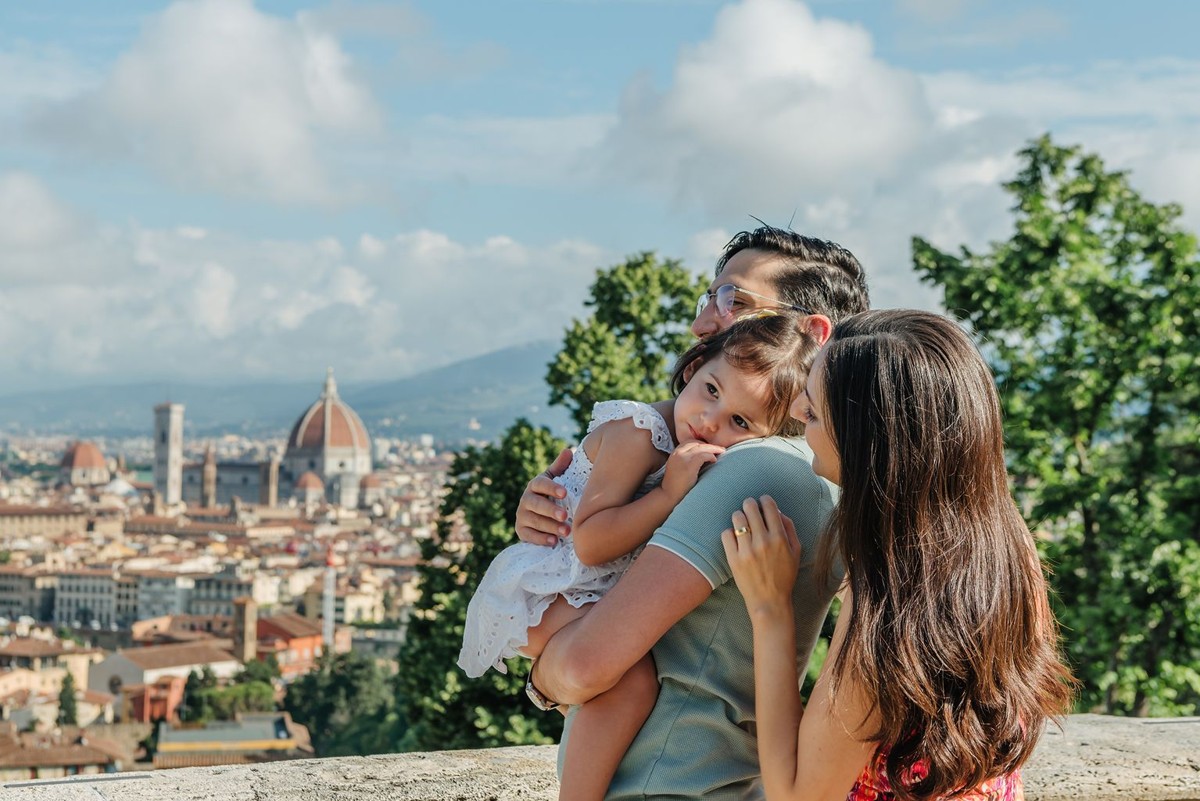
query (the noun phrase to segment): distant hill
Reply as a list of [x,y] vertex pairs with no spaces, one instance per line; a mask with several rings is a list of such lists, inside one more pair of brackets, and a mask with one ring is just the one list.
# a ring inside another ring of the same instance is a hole
[[[508,348],[401,379],[384,382],[338,382],[339,394],[361,416],[373,435],[396,437],[430,434],[447,443],[494,439],[520,415],[569,439],[574,429],[565,410],[549,407],[544,375],[558,344],[546,341]],[[95,386],[0,396],[0,433],[61,433],[87,437],[149,436],[152,432],[152,406],[166,400],[166,387],[170,387],[170,399],[185,404],[185,424],[188,437],[235,433],[261,437],[285,432],[319,395],[324,377],[315,375],[312,381],[223,385],[145,383],[114,386]]]

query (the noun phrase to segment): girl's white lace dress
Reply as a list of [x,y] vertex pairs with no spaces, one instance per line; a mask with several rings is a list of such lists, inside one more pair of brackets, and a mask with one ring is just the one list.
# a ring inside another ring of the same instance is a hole
[[[560,594],[575,608],[597,600],[614,585],[636,556],[636,551],[599,566],[585,566],[577,558],[571,536],[550,547],[521,542],[504,549],[490,565],[469,604],[458,665],[472,678],[480,676],[491,666],[506,674],[504,659],[521,655],[518,650],[527,644],[527,631],[539,624],[546,609]],[[669,455],[675,448],[666,420],[651,406],[636,401],[616,400],[595,403],[588,432],[609,421],[631,418],[636,427],[647,431],[655,448]],[[564,475],[554,480],[568,491],[564,503],[568,512],[567,522],[573,524],[574,515],[593,467],[581,444],[574,447],[571,464]],[[647,476],[637,493],[636,498],[660,484],[665,472],[665,466]]]

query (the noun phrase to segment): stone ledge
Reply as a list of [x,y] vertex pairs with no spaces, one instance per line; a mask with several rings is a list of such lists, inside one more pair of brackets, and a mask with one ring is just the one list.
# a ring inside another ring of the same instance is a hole
[[[7,801],[250,801],[281,799],[316,801],[552,801],[558,796],[555,769],[556,746],[542,746],[306,760],[231,767],[197,768],[2,784],[0,795]],[[1200,718],[1142,720],[1079,714],[1068,719],[1063,732],[1050,728],[1024,773],[1028,801],[1066,801],[1080,798],[1131,801],[1200,801]]]

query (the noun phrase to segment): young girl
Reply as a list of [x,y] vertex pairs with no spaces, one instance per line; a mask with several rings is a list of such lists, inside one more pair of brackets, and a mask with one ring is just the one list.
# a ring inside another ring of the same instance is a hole
[[842,488],[818,565],[836,558],[847,568],[843,602],[824,667],[806,709],[799,698],[790,596],[801,557],[795,530],[770,498],[747,499],[723,536],[724,549],[752,620],[759,761],[767,799],[957,799],[1008,801],[1024,798],[1018,769],[1032,752],[1047,718],[1069,711],[1072,679],[1057,650],[1057,631],[1034,541],[1008,491],[999,401],[991,372],[966,334],[951,320],[922,311],[877,311],[856,315],[839,324],[814,361],[805,391],[793,406],[814,455],[812,470]]
[[[556,481],[564,485],[571,535],[552,548],[520,542],[506,549],[492,562],[469,605],[459,666],[471,677],[481,676],[490,666],[506,673],[503,659],[519,655],[537,658],[552,635],[577,618],[614,585],[641,548],[697,480],[701,467],[716,460],[727,447],[752,438],[800,432],[801,425],[788,417],[788,407],[806,378],[797,365],[809,363],[817,342],[801,328],[799,315],[771,311],[755,313],[690,348],[677,362],[671,381],[675,399],[649,404],[621,400],[596,403],[587,435],[575,449],[569,470]],[[622,757],[651,710],[658,692],[655,670],[649,655],[631,669],[615,687],[579,709],[563,759],[561,799],[602,799]]]

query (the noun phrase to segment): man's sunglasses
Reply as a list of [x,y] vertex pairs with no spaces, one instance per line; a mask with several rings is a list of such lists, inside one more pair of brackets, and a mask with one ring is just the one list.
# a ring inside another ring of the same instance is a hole
[[721,317],[728,317],[732,315],[735,301],[738,293],[767,301],[783,308],[810,315],[815,313],[811,310],[804,307],[790,304],[778,299],[772,298],[740,288],[732,284],[725,284],[702,294],[697,301],[696,312],[697,317],[705,310],[710,303],[714,303],[717,314]]

